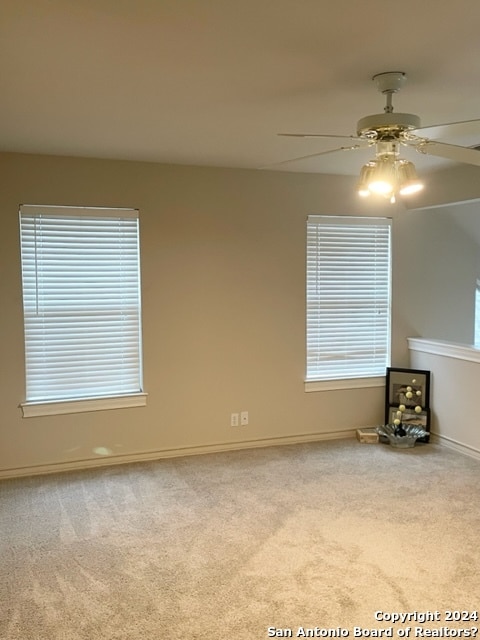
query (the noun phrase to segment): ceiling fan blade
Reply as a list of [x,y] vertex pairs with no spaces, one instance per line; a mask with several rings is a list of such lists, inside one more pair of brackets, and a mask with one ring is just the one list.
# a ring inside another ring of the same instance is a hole
[[343,139],[347,139],[362,140],[358,136],[352,135],[344,135],[322,134],[298,133],[279,133],[276,135],[287,137],[313,138],[326,138]]
[[421,127],[408,131],[408,134],[412,134],[421,137],[426,137],[430,139],[442,139],[447,137],[466,136],[478,136],[480,139],[480,119],[465,121],[441,124],[425,127]]
[[260,167],[260,169],[268,169],[277,166],[294,162],[313,158],[324,155],[341,151],[345,151],[361,149],[367,148],[372,143],[367,143],[363,144],[355,144],[351,146],[344,146],[333,149],[328,150],[315,153],[293,158],[286,160],[274,163]]
[[433,141],[426,141],[415,147],[419,152],[467,164],[470,164],[480,166],[480,151],[474,148],[465,147]]

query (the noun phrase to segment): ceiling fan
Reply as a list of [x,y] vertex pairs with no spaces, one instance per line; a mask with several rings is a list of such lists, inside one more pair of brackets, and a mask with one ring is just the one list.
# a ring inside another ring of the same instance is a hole
[[400,157],[400,146],[410,147],[420,153],[439,157],[458,162],[480,166],[480,152],[478,148],[445,143],[437,140],[452,136],[480,136],[480,119],[422,127],[418,115],[403,113],[393,113],[392,95],[399,91],[406,81],[406,73],[398,71],[378,73],[371,78],[376,84],[379,91],[387,97],[384,113],[365,116],[357,122],[357,135],[340,135],[297,133],[281,133],[277,135],[293,137],[349,139],[350,144],[325,151],[295,158],[277,164],[312,158],[334,152],[375,147],[375,158],[363,166],[361,170],[358,191],[361,196],[376,194],[384,196],[394,203],[398,195],[409,195],[419,191],[424,187],[418,177],[413,163]]

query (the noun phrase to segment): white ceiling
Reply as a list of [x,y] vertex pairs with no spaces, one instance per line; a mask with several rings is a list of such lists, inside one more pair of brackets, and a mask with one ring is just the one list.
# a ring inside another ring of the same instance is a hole
[[[480,0],[189,0],[0,0],[0,150],[218,166],[255,168],[330,148],[331,142],[278,137],[277,132],[306,132],[354,134],[358,118],[383,111],[384,100],[370,77],[382,71],[401,70],[408,74],[407,86],[394,97],[395,111],[419,114],[424,125],[480,118]],[[280,165],[281,170],[303,170],[328,173],[355,173],[372,154],[364,151],[329,154],[310,162]],[[446,161],[414,155],[416,167],[437,168]]]

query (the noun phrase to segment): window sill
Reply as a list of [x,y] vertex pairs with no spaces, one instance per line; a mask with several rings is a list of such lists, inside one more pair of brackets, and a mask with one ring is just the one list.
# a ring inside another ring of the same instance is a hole
[[312,392],[338,390],[377,387],[385,387],[385,376],[381,376],[377,377],[344,379],[340,379],[317,381],[305,381],[304,388],[304,392]]
[[56,415],[77,413],[135,407],[146,406],[147,393],[137,393],[128,395],[89,399],[64,400],[47,402],[25,402],[20,405],[24,418],[42,416]]

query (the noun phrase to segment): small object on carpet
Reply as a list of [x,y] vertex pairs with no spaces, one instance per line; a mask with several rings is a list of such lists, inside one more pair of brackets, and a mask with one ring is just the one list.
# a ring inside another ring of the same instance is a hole
[[370,444],[379,442],[379,436],[375,429],[376,428],[360,428],[356,430],[356,434],[357,440],[361,443],[366,443]]

